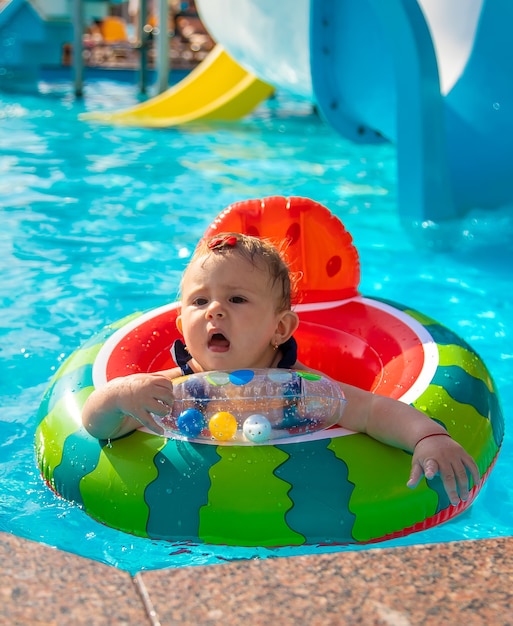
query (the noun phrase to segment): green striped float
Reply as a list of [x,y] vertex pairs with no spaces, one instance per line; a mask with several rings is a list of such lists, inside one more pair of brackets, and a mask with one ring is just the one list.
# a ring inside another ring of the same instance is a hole
[[[361,358],[361,345],[370,347],[382,367],[347,368],[348,376],[361,369],[361,379],[346,380],[409,402],[441,424],[475,459],[482,477],[467,501],[451,507],[439,478],[422,482],[414,491],[406,488],[412,454],[382,444],[366,436],[336,429],[278,445],[210,445],[166,438],[140,430],[112,442],[94,440],[81,425],[81,408],[97,382],[110,377],[92,368],[108,371],[110,361],[123,353],[123,345],[145,344],[139,371],[162,368],[171,342],[176,304],[134,315],[102,330],[68,358],[53,378],[42,400],[35,444],[38,463],[45,481],[56,493],[82,507],[87,514],[109,526],[147,538],[245,546],[366,543],[404,535],[436,525],[457,515],[471,505],[491,470],[503,438],[503,418],[494,385],[486,366],[472,348],[452,331],[416,311],[397,304],[359,296],[325,306],[298,306],[301,323],[297,335],[302,362],[342,378],[344,360]],[[319,342],[326,347],[319,363],[315,362]]]

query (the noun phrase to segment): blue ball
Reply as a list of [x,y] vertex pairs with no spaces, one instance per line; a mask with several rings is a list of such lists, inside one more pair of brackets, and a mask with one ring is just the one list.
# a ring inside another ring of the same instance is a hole
[[181,434],[188,437],[197,437],[206,426],[206,422],[203,414],[197,409],[193,408],[189,408],[180,413],[177,419],[177,425]]

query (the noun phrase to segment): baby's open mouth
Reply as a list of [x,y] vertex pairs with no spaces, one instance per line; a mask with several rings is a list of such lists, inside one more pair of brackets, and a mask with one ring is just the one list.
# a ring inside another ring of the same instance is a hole
[[229,340],[221,333],[216,333],[209,339],[209,348],[218,349],[228,349],[230,345]]

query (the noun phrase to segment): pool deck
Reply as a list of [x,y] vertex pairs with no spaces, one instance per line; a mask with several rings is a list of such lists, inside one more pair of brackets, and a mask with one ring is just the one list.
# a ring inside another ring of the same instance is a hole
[[234,562],[216,565],[140,572],[134,576],[112,567],[5,533],[0,533],[2,607],[0,623],[15,625],[110,625],[165,626],[242,625],[246,626],[293,625],[323,626],[352,624],[397,626],[424,625],[492,626],[513,624],[513,538],[504,538],[391,548],[308,556]]

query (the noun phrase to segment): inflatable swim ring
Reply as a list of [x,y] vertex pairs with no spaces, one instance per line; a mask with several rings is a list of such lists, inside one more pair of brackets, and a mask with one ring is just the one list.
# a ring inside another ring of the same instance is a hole
[[334,378],[410,403],[438,422],[475,458],[481,477],[467,501],[451,507],[439,479],[424,481],[413,491],[406,487],[412,455],[336,426],[260,445],[245,445],[190,441],[185,437],[165,437],[141,430],[112,442],[95,440],[81,426],[81,408],[91,391],[114,377],[172,367],[169,349],[177,335],[174,322],[179,309],[178,302],[133,315],[103,329],[69,357],[56,374],[42,400],[36,438],[37,459],[45,480],[57,494],[80,505],[90,516],[114,528],[150,538],[248,546],[271,546],[328,543],[366,543],[401,536],[444,522],[465,510],[475,499],[496,459],[503,438],[503,419],[494,384],[483,362],[471,347],[449,329],[409,307],[360,295],[358,255],[344,226],[325,207],[307,199],[275,197],[233,204],[212,223],[206,234],[233,230],[287,242],[290,269],[302,272],[300,302],[296,308],[301,320],[297,335],[300,360]]

